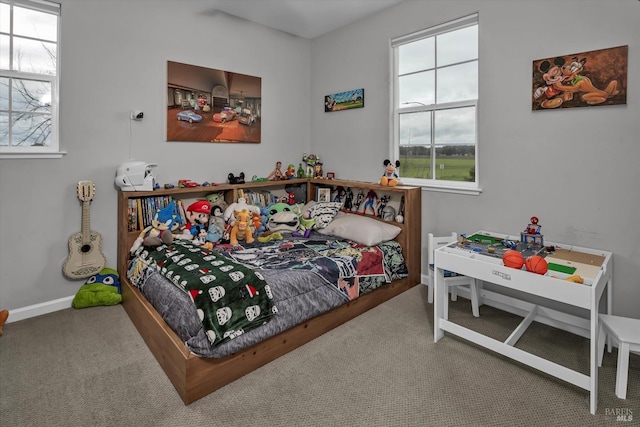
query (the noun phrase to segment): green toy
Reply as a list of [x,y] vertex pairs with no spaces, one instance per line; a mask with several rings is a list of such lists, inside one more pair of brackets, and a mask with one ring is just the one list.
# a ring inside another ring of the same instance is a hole
[[119,304],[122,300],[118,271],[110,268],[103,268],[99,273],[88,278],[85,284],[79,290],[72,302],[72,306],[77,309],[95,306],[105,306]]

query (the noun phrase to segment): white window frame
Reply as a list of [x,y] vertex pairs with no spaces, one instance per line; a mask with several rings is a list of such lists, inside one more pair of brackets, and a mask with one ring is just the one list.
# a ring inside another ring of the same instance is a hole
[[[400,174],[403,184],[420,186],[427,190],[476,195],[481,192],[479,177],[478,104],[478,99],[456,102],[427,105],[419,103],[413,103],[406,105],[399,105],[399,79],[398,75],[399,63],[398,47],[405,44],[479,24],[478,12],[474,14],[416,32],[395,38],[391,40],[391,70],[393,81],[391,88],[391,109],[392,121],[390,141],[390,156],[394,159],[400,159],[400,115],[405,113],[428,112],[464,107],[474,107],[476,115],[475,138],[475,182],[451,181],[431,179],[408,178],[402,176],[402,165],[400,165]],[[434,128],[432,125],[431,130],[432,134],[431,143],[433,149],[433,136]]]
[[[38,146],[19,147],[13,146],[0,146],[0,159],[13,158],[60,158],[67,153],[60,150],[59,129],[59,93],[60,71],[60,36],[61,32],[60,17],[60,4],[44,0],[0,0],[0,2],[14,6],[35,10],[55,15],[57,19],[56,62],[56,66],[55,75],[40,74],[3,69],[0,69],[0,77],[17,78],[31,80],[42,81],[50,83],[52,88],[51,101],[51,140],[50,145],[46,147]],[[12,36],[13,30],[13,16],[10,16],[10,22],[11,28],[9,33],[2,33],[3,35]],[[10,50],[13,49],[11,40],[10,45]],[[10,51],[10,58],[14,54]]]

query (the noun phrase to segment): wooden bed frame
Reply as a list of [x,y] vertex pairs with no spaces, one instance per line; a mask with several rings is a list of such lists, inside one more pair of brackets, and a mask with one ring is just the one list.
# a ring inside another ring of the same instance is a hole
[[[298,179],[286,181],[255,182],[236,185],[220,185],[213,187],[181,188],[141,192],[118,192],[118,270],[121,282],[124,308],[151,351],[176,389],[185,404],[195,401],[287,353],[393,297],[420,283],[421,271],[421,191],[418,187],[399,186],[391,188],[364,182],[337,180]],[[273,188],[282,188],[289,183],[307,183],[307,200],[312,200],[316,193],[316,187],[329,185],[348,187],[366,192],[371,189],[378,192],[398,193],[404,196],[405,206],[404,224],[396,224],[403,229],[396,239],[402,246],[409,272],[408,277],[383,286],[352,301],[306,321],[279,334],[229,356],[218,359],[200,357],[191,353],[141,293],[129,283],[126,276],[129,249],[140,231],[128,231],[128,213],[129,199],[166,195],[170,195],[176,199],[196,199],[210,193],[223,191],[228,202],[236,200],[239,189],[266,190]]]

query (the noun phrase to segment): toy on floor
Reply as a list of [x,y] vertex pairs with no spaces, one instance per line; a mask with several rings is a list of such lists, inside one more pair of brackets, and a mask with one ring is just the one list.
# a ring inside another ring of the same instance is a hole
[[119,276],[116,270],[109,268],[104,268],[98,274],[91,276],[79,290],[72,302],[72,307],[78,309],[96,306],[106,306],[118,304],[122,301]]
[[383,163],[385,168],[384,173],[379,183],[383,186],[388,186],[392,187],[398,185],[400,182],[398,171],[400,163],[397,159],[394,165],[389,159],[385,159]]
[[2,336],[3,332],[3,328],[9,316],[9,311],[5,309],[0,311],[0,336]]

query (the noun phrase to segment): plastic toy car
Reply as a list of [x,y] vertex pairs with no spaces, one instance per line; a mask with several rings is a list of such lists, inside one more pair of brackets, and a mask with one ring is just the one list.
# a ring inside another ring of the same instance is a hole
[[244,108],[241,112],[239,117],[238,118],[239,123],[246,125],[252,125],[255,121],[255,117],[251,110],[252,109]]
[[213,121],[215,122],[219,122],[224,123],[236,119],[237,114],[234,110],[228,109],[224,109],[219,113],[217,113],[213,115]]
[[189,180],[179,180],[179,187],[182,188],[196,187],[200,185],[199,184],[193,181]]
[[182,111],[177,114],[177,119],[180,121],[187,121],[190,123],[196,122],[200,122],[202,119],[202,117],[191,110],[184,110],[186,111]]

